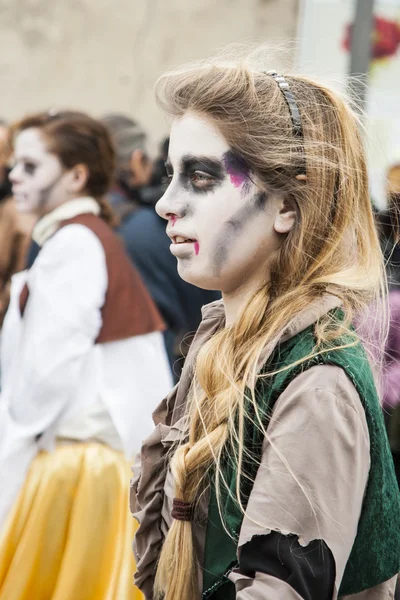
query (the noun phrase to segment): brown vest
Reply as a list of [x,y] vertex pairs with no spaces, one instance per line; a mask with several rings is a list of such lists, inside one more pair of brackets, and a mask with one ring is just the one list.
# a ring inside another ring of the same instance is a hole
[[[102,311],[102,326],[95,343],[102,343],[120,340],[157,331],[163,331],[165,326],[155,305],[136,270],[131,263],[125,252],[123,245],[110,227],[99,217],[92,214],[82,214],[60,223],[60,228],[72,224],[80,224],[89,228],[98,238],[104,248],[108,278],[108,286]],[[20,296],[20,305],[21,315],[23,315],[29,296],[29,287],[25,284]]]

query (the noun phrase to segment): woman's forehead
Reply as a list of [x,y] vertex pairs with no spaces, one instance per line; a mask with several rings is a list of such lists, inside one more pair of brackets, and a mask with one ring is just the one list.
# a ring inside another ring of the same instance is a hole
[[169,160],[173,166],[177,165],[185,155],[215,158],[221,159],[222,155],[229,150],[229,146],[227,142],[220,132],[216,129],[214,125],[205,118],[189,112],[181,117],[175,119],[172,125],[170,137],[169,154]]
[[50,155],[50,154],[38,128],[29,128],[17,134],[15,141],[15,155],[28,155],[43,156]]

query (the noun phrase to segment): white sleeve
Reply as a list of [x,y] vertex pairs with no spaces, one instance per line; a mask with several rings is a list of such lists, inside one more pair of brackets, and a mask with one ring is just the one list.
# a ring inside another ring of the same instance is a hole
[[101,326],[101,310],[107,288],[107,272],[103,247],[95,234],[82,225],[74,224],[63,228],[46,243],[29,275],[28,283],[29,297],[23,320],[23,331],[19,347],[16,367],[13,371],[14,376],[8,379],[6,388],[2,390],[2,396],[6,401],[11,420],[18,426],[25,437],[40,435],[55,422],[62,412],[74,398],[81,379],[82,369],[86,356],[93,346]]

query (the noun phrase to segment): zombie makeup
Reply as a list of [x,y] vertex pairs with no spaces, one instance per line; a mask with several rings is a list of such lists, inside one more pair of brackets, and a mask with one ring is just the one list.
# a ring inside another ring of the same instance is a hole
[[10,179],[12,183],[12,190],[17,208],[20,212],[35,214],[41,216],[67,199],[62,184],[64,171],[58,158],[48,151],[38,129],[32,128],[23,131],[17,136],[15,146],[15,165],[10,174]]
[[[221,160],[201,156],[197,157],[188,154],[182,157],[180,162],[179,179],[181,186],[188,191],[200,194],[209,192],[217,186],[222,184],[226,175],[224,165]],[[170,179],[173,175],[173,171],[171,163],[167,162],[166,166]]]
[[249,190],[250,179],[249,178],[250,174],[250,170],[247,165],[244,159],[236,154],[231,150],[230,150],[224,154],[223,159],[225,169],[230,178],[231,183],[236,187],[247,186],[243,188],[244,193]]
[[207,119],[190,112],[174,121],[171,132],[167,172],[169,176],[169,185],[156,207],[157,213],[168,221],[167,232],[172,241],[171,252],[178,260],[178,271],[182,278],[201,287],[221,290],[232,289],[238,282],[252,276],[253,270],[259,270],[265,276],[265,264],[275,247],[276,237],[273,232],[274,216],[270,209],[270,200],[254,179],[249,166],[232,151],[224,137]]
[[254,194],[253,198],[235,213],[232,218],[225,222],[221,228],[221,233],[216,242],[214,250],[214,272],[215,276],[219,275],[223,266],[229,260],[229,252],[235,241],[245,230],[249,228],[250,222],[260,214],[265,208],[267,200],[267,193],[260,191]]

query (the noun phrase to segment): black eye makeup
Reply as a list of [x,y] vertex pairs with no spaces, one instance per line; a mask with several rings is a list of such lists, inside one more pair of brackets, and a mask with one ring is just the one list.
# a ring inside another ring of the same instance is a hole
[[161,182],[164,189],[165,190],[168,188],[172,180],[173,176],[173,171],[171,163],[167,161],[165,164],[165,167],[166,175],[162,177]]
[[30,175],[34,175],[35,172],[37,168],[37,164],[31,161],[26,161],[28,160],[24,161],[23,162],[23,169],[26,174]]
[[[202,193],[206,193],[213,190],[217,186],[221,184],[226,176],[226,172],[223,163],[217,159],[212,159],[205,157],[196,157],[189,155],[185,155],[181,160],[180,167],[179,180],[182,186],[195,192]],[[173,172],[171,164],[167,161],[166,166],[168,183],[172,180]]]
[[168,175],[167,173],[167,175],[162,177],[161,180],[162,187],[163,187],[165,191],[169,186],[172,180],[173,176],[172,174]]

